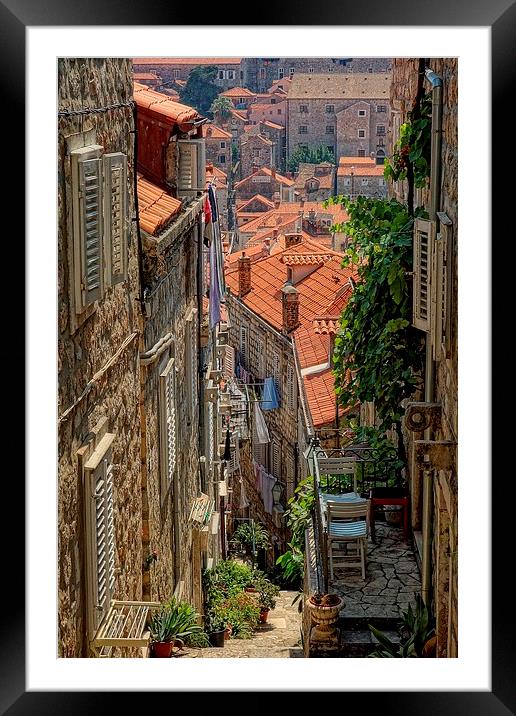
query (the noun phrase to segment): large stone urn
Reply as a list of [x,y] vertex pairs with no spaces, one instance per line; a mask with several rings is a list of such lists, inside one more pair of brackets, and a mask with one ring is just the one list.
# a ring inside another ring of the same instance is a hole
[[329,651],[338,649],[340,640],[340,629],[336,626],[339,616],[340,611],[345,605],[344,599],[336,595],[313,595],[307,598],[305,604],[309,611],[311,616],[312,626],[310,630],[310,648],[316,650]]

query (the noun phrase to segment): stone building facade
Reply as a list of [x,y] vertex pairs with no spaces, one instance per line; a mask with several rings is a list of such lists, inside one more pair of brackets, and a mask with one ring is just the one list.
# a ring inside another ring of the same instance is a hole
[[162,79],[162,83],[171,83],[177,80],[187,81],[191,70],[197,66],[217,67],[217,74],[214,81],[216,85],[226,90],[241,84],[241,70],[240,66],[241,58],[231,58],[227,57],[215,58],[134,58],[133,63],[134,72],[152,72],[158,74]]
[[387,184],[383,175],[384,169],[383,165],[376,164],[374,158],[367,162],[361,162],[359,157],[341,157],[337,171],[337,194],[347,196],[351,198],[358,196],[373,197],[382,198],[387,196]]
[[212,123],[207,123],[203,128],[202,134],[205,139],[206,153],[206,160],[226,173],[231,172],[232,162],[232,155],[231,146],[232,136],[230,132]]
[[335,192],[335,177],[336,171],[334,165],[328,162],[324,162],[320,164],[300,163],[298,169],[295,179],[295,192],[301,200],[317,202],[321,202],[330,198]]
[[259,125],[261,134],[268,138],[273,143],[274,149],[274,166],[278,172],[284,172],[286,167],[286,128],[280,123],[272,122],[268,120],[263,120]]
[[243,78],[242,84],[255,92],[265,92],[275,80],[288,79],[298,74],[382,73],[390,71],[393,61],[389,58],[318,58],[314,57],[306,58],[242,58],[241,63]]
[[[434,261],[427,267],[429,276],[426,288],[437,297],[435,304],[442,310],[430,311],[425,331],[428,352],[423,402],[408,406],[406,417],[412,503],[412,520],[417,545],[421,553],[423,594],[431,605],[437,624],[437,657],[454,657],[458,656],[457,587],[458,508],[457,503],[457,456],[458,425],[457,300],[458,195],[457,190],[458,148],[457,119],[457,59],[430,59],[428,66],[442,83],[442,145],[435,148],[441,174],[436,189],[427,188],[415,191],[414,204],[429,210],[430,222],[421,228],[430,230],[432,247],[427,248]],[[391,144],[397,139],[400,124],[405,121],[417,95],[419,71],[424,69],[418,59],[396,59],[393,63],[391,98],[393,114]],[[399,199],[406,202],[408,195],[407,181],[394,184],[391,192]],[[416,412],[428,427],[426,431],[417,431],[417,424],[411,418]],[[420,270],[416,261],[416,292],[422,286]],[[423,92],[433,91],[429,79],[423,79]],[[418,237],[416,228],[415,238],[416,252],[420,241],[426,241],[424,233]],[[419,311],[413,315],[420,328],[422,316]],[[430,477],[424,478],[423,465],[430,470]],[[423,462],[425,454],[429,455],[429,462]]]
[[240,138],[240,176],[243,178],[248,176],[263,166],[272,167],[276,167],[275,147],[272,141],[266,137],[261,135],[258,129],[255,131],[245,132]]
[[258,124],[263,121],[267,120],[283,126],[287,126],[288,106],[286,100],[281,101],[273,98],[267,102],[259,101],[259,97],[257,101],[251,104],[248,109],[248,119],[251,124]]
[[260,194],[270,200],[274,199],[275,195],[281,199],[283,193],[293,197],[293,180],[280,174],[273,168],[266,167],[262,167],[250,175],[242,179],[234,185],[237,199],[249,199],[255,195]]
[[[142,327],[137,241],[135,227],[134,178],[133,111],[131,105],[133,85],[130,59],[60,59],[58,65],[58,110],[85,110],[83,115],[58,117],[58,551],[58,654],[62,657],[88,657],[88,645],[98,622],[96,603],[105,609],[111,594],[120,599],[138,600],[142,593],[142,523],[140,455],[141,433],[139,413],[139,343]],[[113,518],[109,523],[110,540],[108,581],[100,583],[89,551],[96,536],[91,521],[92,495],[104,469],[109,491],[98,497],[112,509]],[[103,208],[102,184],[119,199],[120,226],[114,225],[110,208]],[[121,103],[121,108],[97,114],[91,110]],[[86,202],[91,223],[86,225]]]
[[390,73],[384,74],[366,74],[294,75],[287,97],[288,111],[288,144],[287,153],[289,158],[298,147],[310,147],[325,146],[337,157],[342,155],[361,156],[385,156],[385,139],[388,131],[390,112]]

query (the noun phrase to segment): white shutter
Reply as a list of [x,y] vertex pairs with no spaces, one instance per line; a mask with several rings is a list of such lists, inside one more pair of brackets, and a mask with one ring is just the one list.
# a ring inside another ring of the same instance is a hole
[[199,139],[195,140],[178,140],[178,170],[177,197],[195,197],[199,191],[204,191],[206,179],[205,166],[205,139]]
[[263,378],[265,377],[265,359],[266,359],[264,342],[261,338],[257,338],[257,371],[258,377]]
[[233,347],[234,346],[226,345],[226,349],[225,353],[223,371],[224,369],[224,375],[229,378],[234,377],[235,373],[235,351]]
[[432,296],[431,289],[431,271],[435,233],[435,222],[419,218],[415,220],[414,229],[413,278],[413,326],[427,332],[431,332],[431,300]]
[[272,371],[276,389],[279,397],[280,393],[280,386],[281,364],[281,356],[279,351],[274,351],[272,355]]
[[197,386],[197,379],[198,375],[197,364],[197,329],[195,317],[197,313],[197,309],[193,309],[188,316],[186,323],[186,355],[185,362],[187,375],[186,388],[189,394],[187,400],[189,407],[190,418],[193,421],[195,413],[196,400],[198,395]]
[[103,158],[104,172],[104,237],[107,262],[107,273],[109,282],[114,285],[123,281],[127,278],[128,211],[127,188],[127,155],[120,153],[105,154]]
[[244,368],[248,368],[248,340],[247,327],[241,325],[240,330],[240,355],[242,363]]
[[79,202],[79,222],[81,257],[80,294],[81,300],[79,307],[83,308],[101,298],[103,294],[102,228],[102,185],[101,160],[96,158],[83,160],[78,162]]
[[91,640],[108,610],[114,594],[115,578],[114,494],[112,456],[112,443],[116,435],[106,433],[90,458],[84,466],[85,526],[87,602],[87,625],[89,637]]
[[212,474],[214,457],[215,439],[214,403],[210,402],[209,401],[208,406],[207,434],[208,452],[208,471],[209,479],[214,479]]
[[288,410],[292,412],[295,411],[296,407],[295,380],[294,369],[292,365],[288,363],[287,370],[287,406]]
[[177,453],[177,430],[175,384],[175,364],[174,359],[171,359],[160,376],[160,433],[161,455],[161,472],[162,500],[166,496],[176,467]]

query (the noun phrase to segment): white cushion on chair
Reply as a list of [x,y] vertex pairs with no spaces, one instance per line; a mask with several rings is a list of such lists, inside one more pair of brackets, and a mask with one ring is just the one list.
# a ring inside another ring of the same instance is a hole
[[348,537],[355,538],[364,536],[365,537],[367,533],[367,526],[364,520],[353,522],[331,522],[329,528],[329,536]]

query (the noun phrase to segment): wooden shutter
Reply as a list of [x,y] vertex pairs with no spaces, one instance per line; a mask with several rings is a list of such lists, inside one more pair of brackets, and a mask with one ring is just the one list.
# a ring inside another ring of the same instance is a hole
[[286,379],[287,383],[287,407],[289,411],[294,411],[296,406],[295,404],[296,400],[295,390],[294,369],[292,365],[288,363],[287,370],[287,375]]
[[414,226],[413,279],[413,326],[427,332],[431,332],[431,319],[432,315],[431,306],[432,293],[431,286],[431,272],[435,231],[435,222],[417,218]]
[[266,445],[258,443],[253,440],[253,457],[256,462],[261,465],[266,466]]
[[279,397],[280,395],[280,386],[281,364],[281,356],[280,352],[275,350],[272,355],[272,372],[276,389]]
[[189,407],[190,418],[193,421],[195,413],[196,399],[198,394],[197,387],[197,378],[198,374],[197,365],[197,343],[196,318],[197,309],[192,309],[186,321],[186,356],[185,361],[187,377],[186,384],[186,388],[189,394],[187,400]]
[[101,160],[96,158],[79,161],[78,167],[81,262],[81,276],[80,280],[81,306],[83,308],[101,298],[103,294],[102,225],[102,187]]
[[248,368],[248,340],[247,327],[241,325],[240,330],[240,354],[242,363],[245,368]]
[[115,578],[114,496],[112,453],[112,443],[116,435],[106,433],[100,441],[98,446],[84,466],[86,572],[87,588],[87,623],[88,633],[91,640],[108,610],[114,594]]
[[104,172],[104,235],[108,281],[112,286],[127,279],[128,214],[127,185],[127,155],[120,153],[105,154],[103,158]]
[[443,341],[444,332],[446,317],[446,284],[445,277],[446,245],[446,239],[442,233],[437,233],[434,245],[434,259],[432,284],[433,292],[432,300],[433,306],[433,360],[439,360],[441,356],[441,345]]
[[257,338],[257,363],[256,368],[258,377],[263,378],[265,377],[265,347],[264,342],[261,338]]
[[295,484],[295,467],[294,458],[289,453],[286,458],[286,498],[288,499],[294,494]]
[[206,180],[205,165],[205,143],[204,139],[199,139],[195,140],[178,140],[178,174],[177,193],[178,197],[196,197],[197,193],[204,190]]
[[223,370],[224,368],[224,375],[229,378],[230,377],[234,377],[235,373],[235,352],[233,346],[228,344],[226,347]]
[[166,496],[176,467],[177,455],[177,428],[175,384],[175,360],[171,359],[160,376],[160,434],[161,456],[161,472],[162,500]]
[[214,458],[215,436],[214,406],[214,405],[211,401],[208,404],[208,417],[206,429],[207,433],[208,471],[209,479],[213,479],[213,466]]
[[272,475],[278,479],[282,478],[281,477],[281,461],[280,444],[278,440],[274,439],[271,445],[271,463]]

